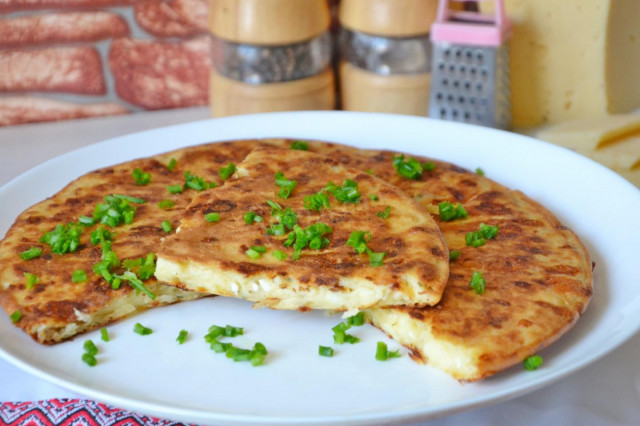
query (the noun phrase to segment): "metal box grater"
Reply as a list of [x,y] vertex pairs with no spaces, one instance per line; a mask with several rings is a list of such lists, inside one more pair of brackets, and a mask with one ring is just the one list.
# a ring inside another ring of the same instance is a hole
[[510,34],[510,25],[504,15],[503,0],[495,0],[495,20],[477,13],[461,12],[452,13],[449,9],[449,0],[440,0],[437,19],[432,28],[431,38],[433,43],[431,89],[429,111],[430,117],[506,129],[509,125],[511,116],[509,65],[508,48],[505,42]]

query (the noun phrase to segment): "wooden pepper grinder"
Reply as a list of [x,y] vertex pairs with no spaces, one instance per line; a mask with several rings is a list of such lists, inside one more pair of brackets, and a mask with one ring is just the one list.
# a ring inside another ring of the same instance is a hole
[[437,14],[438,0],[342,0],[339,11],[339,18],[343,29],[340,38],[340,83],[343,109],[347,110],[395,113],[426,116],[428,111],[430,78],[430,42],[428,34]]
[[210,100],[213,117],[241,114],[274,111],[301,110],[333,110],[335,103],[334,77],[331,62],[330,11],[326,0],[211,0],[209,27],[212,35],[213,63],[210,81]]

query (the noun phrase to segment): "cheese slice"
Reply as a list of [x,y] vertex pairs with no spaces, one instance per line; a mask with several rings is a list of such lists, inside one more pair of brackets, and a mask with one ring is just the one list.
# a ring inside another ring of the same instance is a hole
[[[555,0],[505,0],[506,13],[513,23],[513,37],[510,43],[510,65],[512,104],[512,126],[517,127],[528,127],[578,118],[627,112],[640,107],[640,86],[637,82],[640,68],[640,0],[584,0],[577,2],[559,2]],[[491,8],[493,2],[480,2],[484,12]]]

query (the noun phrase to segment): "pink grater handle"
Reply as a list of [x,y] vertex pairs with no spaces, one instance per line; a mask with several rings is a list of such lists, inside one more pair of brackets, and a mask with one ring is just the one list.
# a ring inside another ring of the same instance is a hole
[[454,12],[449,9],[449,5],[452,0],[439,0],[437,18],[431,29],[431,41],[436,42],[447,42],[456,44],[486,46],[499,47],[507,40],[511,33],[511,22],[505,17],[504,0],[494,0],[495,8],[494,17],[472,12]]

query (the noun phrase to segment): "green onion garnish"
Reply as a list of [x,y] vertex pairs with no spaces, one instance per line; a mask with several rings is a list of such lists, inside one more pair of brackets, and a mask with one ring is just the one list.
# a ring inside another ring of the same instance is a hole
[[391,206],[387,206],[384,211],[378,212],[375,214],[379,217],[383,219],[387,219],[388,218],[391,211]]
[[479,226],[480,230],[471,232],[465,235],[465,240],[467,245],[475,247],[479,247],[485,244],[487,239],[491,239],[495,238],[498,233],[499,228],[496,224],[496,226],[487,225],[482,222]]
[[105,224],[111,227],[116,227],[123,223],[128,224],[132,223],[133,221],[136,209],[131,203],[138,204],[145,203],[145,200],[138,198],[120,195],[108,195],[104,197],[104,203],[99,203],[95,206],[93,216],[95,222],[98,223]]
[[86,340],[83,345],[84,351],[89,354],[93,356],[94,356],[98,353],[98,349],[92,340]]
[[379,201],[379,197],[375,194],[370,194],[369,197],[372,201]]
[[439,212],[439,216],[442,221],[450,221],[454,220],[468,217],[468,213],[460,203],[454,206],[452,203],[446,201],[438,203]]
[[218,171],[219,175],[222,180],[227,180],[236,170],[236,165],[231,162],[230,162],[224,167],[220,167]]
[[190,171],[185,171],[184,175],[185,181],[185,185],[184,183],[185,188],[190,188],[195,190],[200,191],[215,187],[218,185],[214,182],[207,182],[202,178],[192,174]]
[[139,323],[136,323],[134,326],[133,331],[138,334],[141,335],[148,335],[153,333],[152,329],[146,327]]
[[76,283],[80,282],[84,282],[88,280],[87,275],[85,271],[80,269],[78,270],[74,270],[72,274],[72,282]]
[[419,161],[412,157],[408,160],[405,160],[405,155],[393,155],[393,166],[398,174],[406,178],[414,180],[419,180],[422,176],[424,171],[430,171],[435,168],[435,164],[431,163],[427,163],[421,164]]
[[159,208],[164,209],[169,209],[174,207],[176,203],[175,202],[175,201],[167,199],[164,199],[157,204]]
[[93,217],[85,216],[83,215],[78,218],[78,222],[83,225],[86,226],[90,226],[94,224],[95,224],[95,219],[91,218]]
[[166,188],[170,194],[175,194],[182,193],[183,191],[183,186],[181,185],[168,185]]
[[379,341],[377,344],[377,348],[376,352],[375,359],[379,361],[385,361],[392,358],[396,358],[401,357],[399,350],[393,351],[389,351],[386,343]]
[[472,289],[474,289],[476,293],[480,295],[484,293],[486,285],[486,281],[485,280],[480,272],[474,271],[471,278],[469,285]]
[[485,238],[490,239],[494,239],[498,233],[499,227],[500,226],[495,226],[487,225],[481,222],[480,227],[480,231]]
[[307,247],[314,250],[319,250],[329,246],[330,241],[324,236],[332,232],[332,228],[321,222],[318,222],[305,228],[303,228],[298,225],[294,225],[293,231],[288,234],[288,237],[284,244],[285,247],[294,247],[294,252],[291,259],[298,260],[303,249]]
[[347,246],[353,247],[355,252],[359,254],[366,252],[369,256],[371,266],[382,266],[384,257],[386,254],[386,252],[381,252],[375,253],[366,245],[371,238],[371,233],[368,231],[353,231],[350,235],[346,243]]
[[180,331],[178,336],[176,340],[181,345],[185,343],[188,335],[188,331],[183,329],[183,330]]
[[244,335],[244,331],[243,327],[238,327],[230,325],[226,325],[223,330],[223,335],[226,337],[235,337],[239,335]]
[[161,224],[161,226],[164,232],[167,233],[171,231],[172,229],[172,225],[170,221],[168,220],[164,220]]
[[359,312],[359,313],[348,318],[347,319],[347,324],[351,326],[362,326],[364,323],[365,313],[363,312]]
[[39,279],[39,278],[36,274],[26,272],[23,274],[26,279],[26,288],[27,290],[32,289],[34,285],[38,283]]
[[334,343],[339,344],[349,343],[352,344],[359,343],[360,339],[345,332],[348,330],[354,325],[352,321],[359,321],[359,319],[352,320],[351,317],[346,321],[338,324],[332,328],[334,341]]
[[136,185],[146,185],[150,183],[151,181],[151,177],[150,173],[146,172],[143,172],[143,170],[139,168],[135,168],[132,173]]
[[308,151],[309,149],[308,143],[304,141],[300,140],[296,140],[291,143],[290,148],[294,150],[299,150]]
[[128,282],[130,286],[134,288],[137,292],[142,291],[153,300],[156,298],[156,295],[149,290],[135,273],[130,271],[126,271],[121,275],[116,275],[115,277],[121,280]]
[[81,358],[83,362],[92,367],[98,364],[97,363],[96,357],[88,353],[84,353]]
[[261,253],[252,248],[249,248],[249,249],[245,251],[245,253],[249,258],[253,259],[257,259],[261,257]]
[[318,354],[321,356],[327,357],[331,357],[334,355],[334,351],[333,348],[325,346],[320,345],[318,350]]
[[368,169],[364,171],[366,172],[366,173],[370,175],[374,175],[374,171],[372,169]]
[[102,341],[107,342],[109,342],[110,338],[109,334],[107,329],[103,327],[100,331]]
[[22,260],[28,260],[39,257],[40,256],[42,252],[41,248],[37,247],[31,247],[31,248],[27,250],[20,253],[19,255]]
[[114,194],[110,197],[112,197],[118,200],[122,200],[137,204],[143,204],[147,201],[141,198],[130,196],[118,194]]
[[541,356],[538,355],[534,355],[529,357],[524,360],[524,368],[529,371],[532,371],[537,369],[543,364],[543,360]]
[[449,259],[450,261],[454,261],[460,256],[461,252],[460,250],[451,250],[449,253]]
[[303,202],[305,209],[316,211],[320,211],[323,208],[328,209],[331,207],[330,204],[328,194],[323,191],[317,192],[319,193],[304,196]]
[[260,222],[263,220],[262,216],[257,215],[254,211],[249,211],[244,214],[244,220],[246,224],[251,224],[255,222]]
[[19,310],[16,310],[11,314],[10,315],[11,322],[15,324],[16,323],[22,319],[23,315]]
[[205,221],[209,222],[210,223],[218,222],[220,219],[220,214],[216,212],[212,212],[212,213],[205,214],[204,217]]
[[80,236],[84,230],[84,227],[75,223],[69,223],[65,225],[58,224],[55,229],[43,235],[39,241],[47,244],[50,246],[53,253],[60,254],[75,252],[79,245]]
[[272,253],[273,256],[279,260],[283,261],[287,259],[288,258],[287,254],[280,250],[274,250]]
[[169,171],[173,171],[175,168],[177,164],[177,160],[175,158],[171,158],[169,162],[166,167]]
[[289,180],[285,178],[283,173],[280,171],[275,174],[275,181],[276,185],[280,187],[278,194],[279,197],[286,199],[291,195],[291,193],[297,184],[297,180]]
[[431,171],[435,169],[436,168],[436,164],[433,162],[424,162],[426,163],[422,163],[423,172],[424,171]]
[[476,174],[477,174],[481,176],[485,176],[485,174],[482,168],[479,167],[475,169]]
[[325,187],[324,190],[328,192],[332,195],[339,201],[342,203],[357,203],[360,201],[361,195],[359,192],[358,185],[356,181],[349,179],[344,179],[342,186],[337,185],[330,181]]
[[91,242],[93,245],[100,244],[106,241],[112,241],[113,237],[111,232],[107,229],[103,228],[102,226],[98,226],[95,230],[91,232],[90,236],[91,238]]
[[287,207],[283,210],[281,206],[277,203],[267,200],[266,202],[271,208],[271,216],[280,223],[276,224],[272,224],[267,230],[267,234],[276,236],[283,235],[287,229],[292,229],[297,223],[298,215],[289,207]]

